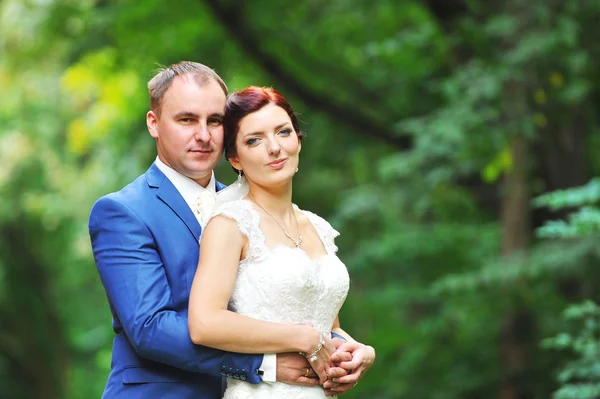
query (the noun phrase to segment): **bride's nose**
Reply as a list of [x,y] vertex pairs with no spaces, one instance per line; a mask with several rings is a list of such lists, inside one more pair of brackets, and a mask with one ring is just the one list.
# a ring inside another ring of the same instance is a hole
[[267,144],[267,148],[269,155],[278,155],[281,150],[280,146],[276,138],[272,137],[268,139]]

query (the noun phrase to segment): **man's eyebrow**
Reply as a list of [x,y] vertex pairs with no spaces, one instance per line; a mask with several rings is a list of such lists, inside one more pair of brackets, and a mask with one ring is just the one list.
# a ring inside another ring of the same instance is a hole
[[199,118],[199,117],[196,113],[189,111],[179,111],[181,112],[177,112],[174,116],[175,119],[184,118]]
[[[274,129],[274,130],[278,130],[288,125],[292,126],[291,125],[291,123],[286,121],[287,122],[281,123],[283,124],[277,125]],[[257,135],[263,133],[262,131],[254,131],[256,132],[251,132],[244,135],[243,137],[254,135]]]

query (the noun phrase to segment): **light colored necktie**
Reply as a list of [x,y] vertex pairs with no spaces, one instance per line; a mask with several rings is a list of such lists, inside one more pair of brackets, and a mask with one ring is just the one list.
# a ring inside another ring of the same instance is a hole
[[215,195],[211,192],[207,190],[203,190],[198,196],[195,201],[193,205],[194,214],[195,213],[202,228],[206,226],[213,211],[215,204]]

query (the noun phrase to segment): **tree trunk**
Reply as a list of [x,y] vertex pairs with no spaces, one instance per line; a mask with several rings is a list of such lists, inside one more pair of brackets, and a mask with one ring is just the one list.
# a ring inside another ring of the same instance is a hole
[[[501,206],[502,254],[506,256],[518,252],[527,250],[530,240],[530,194],[528,181],[527,164],[529,151],[527,139],[521,135],[515,135],[510,144],[513,163],[512,169],[505,174],[503,183],[504,191]],[[523,397],[519,384],[519,376],[526,368],[529,362],[527,339],[532,328],[532,316],[528,309],[517,302],[512,304],[504,318],[500,334],[500,357],[502,374],[502,384],[500,390],[500,399],[515,399]]]
[[62,322],[51,293],[52,284],[45,265],[37,258],[29,246],[31,242],[24,226],[3,226],[0,235],[1,249],[4,255],[3,260],[6,297],[9,301],[0,308],[0,339],[0,359],[5,360],[7,376],[11,386],[3,387],[0,391],[15,398],[61,399],[64,393],[68,368],[68,351],[65,334],[62,327]]

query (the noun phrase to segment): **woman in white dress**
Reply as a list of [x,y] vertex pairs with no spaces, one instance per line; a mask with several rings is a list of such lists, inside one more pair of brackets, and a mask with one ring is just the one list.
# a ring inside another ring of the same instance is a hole
[[[280,93],[270,88],[249,87],[228,97],[223,127],[226,157],[239,174],[238,182],[232,189],[243,192],[238,197],[217,206],[212,218],[202,233],[200,260],[191,291],[189,311],[189,326],[191,338],[195,343],[228,351],[243,353],[274,353],[299,352],[306,356],[314,371],[307,369],[306,375],[316,375],[323,386],[304,386],[279,383],[250,384],[237,380],[229,380],[225,398],[325,398],[327,394],[335,395],[336,384],[327,381],[331,366],[360,365],[348,375],[339,379],[339,383],[358,378],[373,364],[375,356],[374,348],[358,343],[340,327],[338,313],[346,297],[349,286],[349,277],[345,266],[336,255],[335,237],[339,234],[322,218],[310,212],[301,210],[292,203],[292,179],[298,168],[302,137],[297,118],[291,107]],[[352,361],[334,365],[331,357],[336,350],[330,338],[333,331],[349,341],[337,349],[353,354]]]

